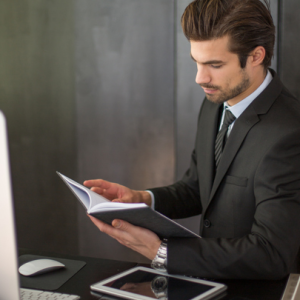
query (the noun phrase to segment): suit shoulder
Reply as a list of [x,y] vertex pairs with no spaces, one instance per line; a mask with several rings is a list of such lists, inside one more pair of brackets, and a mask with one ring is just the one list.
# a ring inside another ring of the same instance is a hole
[[299,108],[300,106],[300,100],[293,95],[287,88],[283,86],[282,92],[280,93],[279,98],[283,99],[288,102],[288,104]]
[[274,104],[278,109],[278,113],[281,117],[282,118],[286,119],[291,118],[289,124],[292,120],[295,121],[300,127],[300,102],[288,89],[284,87],[278,98],[276,100]]

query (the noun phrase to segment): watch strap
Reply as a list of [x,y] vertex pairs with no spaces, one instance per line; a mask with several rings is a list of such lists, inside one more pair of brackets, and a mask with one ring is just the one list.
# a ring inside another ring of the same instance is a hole
[[164,239],[161,244],[156,255],[151,264],[151,267],[157,270],[163,271],[166,272],[167,270],[167,241],[168,240]]

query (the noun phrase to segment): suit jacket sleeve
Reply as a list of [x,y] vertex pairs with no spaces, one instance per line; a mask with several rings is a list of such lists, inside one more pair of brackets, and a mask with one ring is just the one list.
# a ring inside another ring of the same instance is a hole
[[176,182],[172,185],[165,187],[150,189],[153,193],[155,197],[155,209],[170,218],[175,219],[184,218],[200,214],[202,210],[198,186],[198,178],[196,168],[196,164],[195,151],[193,151],[191,161],[191,165],[181,181]]

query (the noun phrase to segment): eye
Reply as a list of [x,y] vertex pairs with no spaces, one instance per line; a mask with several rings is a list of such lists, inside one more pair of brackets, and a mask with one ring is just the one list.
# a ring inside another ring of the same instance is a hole
[[217,69],[221,68],[223,66],[221,65],[211,65],[212,68]]

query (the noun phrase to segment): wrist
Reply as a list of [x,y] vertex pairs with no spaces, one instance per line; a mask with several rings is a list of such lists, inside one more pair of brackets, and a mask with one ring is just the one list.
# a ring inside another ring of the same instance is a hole
[[150,207],[151,207],[152,201],[151,194],[150,196],[149,192],[145,191],[139,191],[140,197],[140,202],[143,203],[144,203]]

